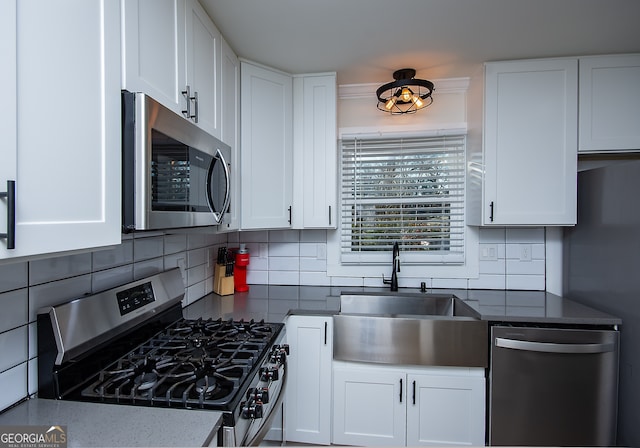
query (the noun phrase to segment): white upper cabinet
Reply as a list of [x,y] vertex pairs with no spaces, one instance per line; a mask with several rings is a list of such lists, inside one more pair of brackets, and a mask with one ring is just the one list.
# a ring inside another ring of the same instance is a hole
[[124,26],[122,34],[124,43],[123,52],[122,88],[129,91],[146,93],[173,111],[184,116],[215,137],[220,138],[220,67],[221,35],[197,0],[121,0]]
[[241,165],[242,229],[262,229],[285,228],[307,229],[316,228],[336,228],[337,204],[337,90],[335,73],[302,74],[294,76],[246,61],[241,62]]
[[[16,85],[16,4],[17,0],[8,0],[0,3],[0,85],[5,86],[2,104],[0,108],[0,135],[4,136],[0,151],[1,160],[0,167],[0,203],[0,258],[8,258],[12,251],[8,251],[7,247],[15,247],[15,232],[13,228],[15,220],[12,215],[15,210],[15,184],[10,188],[9,183],[15,183],[17,176],[17,127],[16,104],[17,98]],[[8,192],[11,188],[14,192]]]
[[599,152],[620,152],[640,149],[640,54],[631,54],[627,55],[618,55],[583,57],[579,58],[579,149],[580,153]]
[[197,0],[186,0],[186,44],[187,84],[191,92],[192,99],[189,105],[191,118],[203,129],[217,138],[221,138],[220,95],[220,76],[221,34],[211,20]]
[[123,19],[123,27],[122,31],[123,47],[122,88],[134,92],[144,92],[176,113],[180,113],[187,108],[187,101],[183,93],[186,89],[185,35],[185,0],[121,0]]
[[241,62],[241,182],[241,229],[274,229],[291,227],[293,186],[292,174],[293,152],[292,111],[293,107],[292,92],[292,76],[245,60]]
[[[476,100],[470,108],[468,151],[468,224],[491,226],[530,226],[573,225],[576,221],[577,130],[578,60],[571,58],[486,63],[484,75],[484,102]],[[484,104],[484,109],[473,113],[479,104]]]
[[230,187],[231,201],[228,212],[224,216],[224,220],[219,230],[238,230],[240,225],[240,150],[239,146],[240,94],[240,61],[223,37],[221,41],[220,75],[221,85],[219,97],[221,101],[220,116],[221,140],[232,148],[230,169],[231,177],[231,183]]
[[294,86],[294,168],[293,172],[294,184],[294,205],[293,228],[336,228],[338,211],[336,206],[337,196],[337,112],[336,73],[294,76]]
[[[8,93],[3,101],[2,115],[3,145],[0,151],[0,191],[4,191],[7,179],[15,181],[15,249],[7,249],[6,240],[0,240],[0,258],[10,258],[92,248],[117,244],[121,242],[120,91],[120,6],[118,2],[103,2],[96,0],[59,0],[47,2],[32,0],[2,2],[0,56],[3,62],[0,77]],[[0,201],[0,233],[6,233],[6,199]]]

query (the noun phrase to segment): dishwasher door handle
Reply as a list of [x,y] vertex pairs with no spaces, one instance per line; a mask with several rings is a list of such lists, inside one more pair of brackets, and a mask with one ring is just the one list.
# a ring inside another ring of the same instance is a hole
[[609,343],[582,344],[572,343],[555,343],[515,340],[504,338],[495,338],[495,346],[503,348],[528,351],[552,353],[590,354],[611,352],[616,349],[616,344],[611,342]]

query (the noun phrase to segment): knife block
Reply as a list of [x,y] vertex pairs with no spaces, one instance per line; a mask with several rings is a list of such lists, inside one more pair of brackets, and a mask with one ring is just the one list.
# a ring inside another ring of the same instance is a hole
[[233,275],[229,276],[226,276],[226,266],[222,264],[216,264],[214,270],[214,280],[213,291],[220,296],[233,294],[234,290],[234,279]]

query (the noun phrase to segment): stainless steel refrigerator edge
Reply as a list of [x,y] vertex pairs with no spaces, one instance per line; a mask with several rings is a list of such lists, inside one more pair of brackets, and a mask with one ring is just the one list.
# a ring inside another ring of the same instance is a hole
[[640,383],[638,376],[640,365],[640,267],[640,209],[637,204],[640,193],[640,161],[610,161],[608,166],[581,171],[578,176],[578,224],[573,228],[565,228],[563,240],[563,295],[568,298],[622,318],[623,322],[620,328],[620,356],[618,426],[617,443],[622,446],[640,446]]

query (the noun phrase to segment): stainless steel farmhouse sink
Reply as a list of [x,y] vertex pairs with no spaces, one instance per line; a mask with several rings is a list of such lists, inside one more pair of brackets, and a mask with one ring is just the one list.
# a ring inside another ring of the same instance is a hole
[[479,319],[479,314],[463,301],[453,295],[440,294],[388,293],[343,293],[340,298],[340,312],[334,316],[334,359],[338,360],[403,365],[488,367],[488,323]]
[[429,294],[423,293],[419,294],[407,293],[378,293],[374,294],[364,293],[349,293],[340,295],[340,313],[347,314],[383,315],[391,317],[406,315],[453,316],[478,317],[476,311],[454,295],[446,294]]

